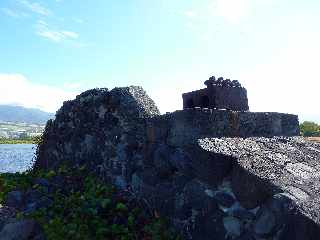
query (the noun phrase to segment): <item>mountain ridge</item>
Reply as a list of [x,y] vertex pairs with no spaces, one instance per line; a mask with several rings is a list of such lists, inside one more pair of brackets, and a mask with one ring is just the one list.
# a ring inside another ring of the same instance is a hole
[[39,124],[44,124],[50,119],[54,118],[56,114],[52,113],[46,112],[36,108],[28,108],[20,106],[9,105],[1,104],[0,107],[0,122],[9,122],[18,123]]

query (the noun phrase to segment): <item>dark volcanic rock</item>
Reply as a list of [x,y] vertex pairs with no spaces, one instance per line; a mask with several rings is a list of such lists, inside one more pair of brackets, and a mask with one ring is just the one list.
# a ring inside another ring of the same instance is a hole
[[1,231],[4,225],[8,223],[11,219],[14,219],[17,213],[17,210],[14,208],[6,206],[5,207],[1,206],[0,207],[0,231]]
[[235,199],[229,194],[221,191],[217,191],[214,195],[213,198],[221,205],[227,207],[231,207],[235,201]]
[[110,179],[119,186],[125,187],[131,178],[131,174],[138,166],[141,162],[146,133],[145,123],[147,118],[160,114],[153,101],[149,98],[141,87],[127,87],[125,88],[116,88],[110,91],[106,89],[95,89],[87,91],[79,95],[75,100],[71,101],[65,102],[61,109],[57,112],[55,120],[48,123],[44,134],[44,141],[39,147],[35,167],[44,168],[48,169],[57,167],[62,161],[66,161],[76,166],[86,165],[104,179]]
[[23,192],[19,191],[12,191],[7,194],[5,202],[6,206],[11,207],[18,209],[19,209],[23,206],[24,202],[24,196]]
[[42,230],[38,223],[33,220],[23,220],[15,222],[9,223],[5,225],[0,233],[0,240],[27,240],[31,239],[40,240],[44,240],[45,238],[43,234]]
[[195,229],[192,235],[191,239],[198,240],[203,240],[222,239],[226,239],[226,231],[223,226],[223,214],[222,212],[218,210],[219,211],[212,212],[208,214],[202,214],[204,215],[199,214],[195,219],[194,227]]
[[270,194],[268,190],[269,186],[267,182],[260,179],[255,175],[249,172],[242,168],[238,167],[234,167],[232,173],[232,188],[237,197],[243,206],[249,209],[252,209],[258,206],[265,201]]
[[255,215],[251,212],[245,209],[239,208],[237,209],[235,209],[230,212],[231,216],[233,216],[239,218],[239,219],[252,220],[255,218]]
[[262,208],[258,214],[258,216],[254,224],[254,231],[257,236],[262,237],[267,237],[272,235],[277,225],[276,218],[275,214],[269,209],[267,208]]

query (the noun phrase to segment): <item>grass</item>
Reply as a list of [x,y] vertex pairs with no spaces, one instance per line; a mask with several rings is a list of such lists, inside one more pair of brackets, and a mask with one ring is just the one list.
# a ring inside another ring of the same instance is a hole
[[[62,165],[57,171],[38,171],[32,170],[28,172],[20,174],[0,174],[0,204],[3,204],[6,194],[11,191],[18,189],[24,191],[28,189],[36,189],[52,200],[52,204],[48,207],[39,209],[31,214],[18,213],[18,218],[29,218],[37,220],[43,228],[47,240],[64,239],[88,240],[92,239],[132,240],[177,240],[181,238],[170,229],[168,224],[165,219],[157,216],[151,216],[145,208],[140,205],[138,200],[130,198],[121,192],[116,190],[112,185],[103,183],[85,170],[85,167],[72,169]],[[45,188],[34,183],[35,178],[44,178],[53,183],[58,179],[63,179],[61,184],[49,191]]]
[[12,139],[0,138],[0,144],[40,144],[42,140],[42,136],[40,134],[39,136],[31,137],[23,139]]

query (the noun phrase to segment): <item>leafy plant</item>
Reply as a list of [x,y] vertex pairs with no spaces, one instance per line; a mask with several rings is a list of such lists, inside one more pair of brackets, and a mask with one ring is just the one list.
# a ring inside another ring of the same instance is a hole
[[45,191],[42,192],[52,200],[52,204],[46,208],[41,208],[30,214],[18,213],[17,218],[29,218],[37,220],[41,225],[48,240],[52,239],[71,239],[82,240],[93,239],[131,240],[140,239],[147,240],[151,239],[160,240],[180,239],[169,227],[168,223],[161,218],[149,216],[144,210],[139,207],[138,200],[130,201],[112,186],[101,181],[91,174],[87,172],[85,166],[77,168],[72,168],[62,165],[58,170],[52,171],[35,170],[20,174],[0,174],[0,201],[2,204],[7,193],[16,189],[25,190],[32,187],[42,191],[41,185],[33,184],[35,178],[44,178],[53,183],[57,179],[63,179],[62,184],[57,186],[49,194]]

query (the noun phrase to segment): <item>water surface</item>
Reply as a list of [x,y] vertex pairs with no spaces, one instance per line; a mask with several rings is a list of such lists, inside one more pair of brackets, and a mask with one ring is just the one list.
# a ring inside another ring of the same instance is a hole
[[35,158],[36,145],[34,144],[0,144],[0,173],[9,172],[13,173],[16,172],[23,172],[31,168],[34,162]]

